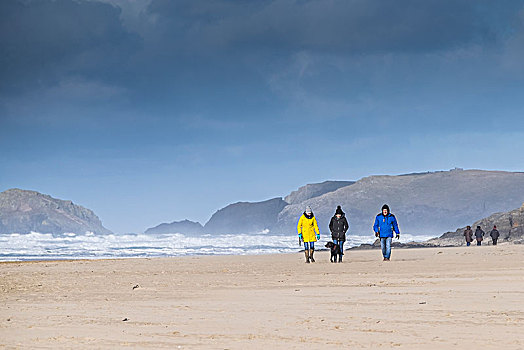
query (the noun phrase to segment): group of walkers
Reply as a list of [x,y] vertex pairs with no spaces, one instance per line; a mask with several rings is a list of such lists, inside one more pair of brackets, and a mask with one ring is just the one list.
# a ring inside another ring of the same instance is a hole
[[[400,238],[400,233],[396,217],[391,213],[388,204],[383,204],[381,213],[376,216],[374,223],[373,228],[376,237],[380,239],[383,261],[390,261],[391,251],[391,243],[394,236],[398,239]],[[320,233],[317,221],[310,207],[308,205],[298,221],[297,230],[299,237],[299,242],[303,242],[306,263],[315,262],[314,256],[315,244],[320,238]],[[342,257],[344,253],[343,247],[346,240],[346,233],[350,227],[341,206],[337,206],[334,216],[330,219],[329,227],[333,242],[338,248],[338,261],[342,263]]]
[[[471,226],[467,226],[466,230],[464,232],[467,247],[468,246],[470,246],[473,241],[473,236],[474,236],[477,243],[477,246],[481,246],[485,233],[481,228],[482,227],[478,226],[477,227],[474,233],[473,232],[471,228]],[[500,235],[499,231],[497,229],[496,224],[491,231],[490,235],[492,239],[493,245],[497,245],[497,242]]]

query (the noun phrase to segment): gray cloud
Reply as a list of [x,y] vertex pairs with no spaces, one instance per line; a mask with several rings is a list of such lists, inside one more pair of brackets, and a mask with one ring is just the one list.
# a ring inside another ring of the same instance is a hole
[[127,32],[121,25],[119,9],[108,4],[96,2],[57,0],[37,0],[33,1],[0,1],[0,73],[2,77],[1,93],[14,93],[26,88],[58,83],[66,75],[88,75],[92,79],[98,77],[109,79],[114,71],[125,65],[126,57],[138,47],[139,43],[138,37]]
[[[295,116],[326,114],[335,118],[375,111],[374,95],[383,98],[397,88],[399,81],[403,92],[414,86],[425,86],[426,97],[443,92],[457,72],[466,71],[464,82],[502,60],[508,75],[520,66],[523,51],[521,43],[522,18],[517,11],[524,6],[523,1],[505,1],[504,6],[494,5],[491,1],[411,0],[386,1],[372,0],[328,0],[232,1],[152,0],[138,3],[121,0],[88,1],[56,0],[0,1],[0,110],[11,111],[24,100],[33,103],[27,109],[47,110],[49,115],[57,114],[55,109],[69,101],[73,109],[101,103],[106,95],[113,108],[121,110],[121,104],[129,102],[128,108],[146,114],[179,116],[200,115],[207,120],[216,119],[256,118],[263,115],[278,118],[282,111]],[[435,76],[434,67],[446,67]],[[470,57],[456,57],[466,51]]]
[[80,79],[103,80],[104,85],[125,85],[130,91],[151,92],[151,80],[159,86],[183,87],[187,91],[194,82],[206,81],[206,86],[215,89],[225,79],[236,79],[238,84],[252,86],[259,75],[272,76],[279,65],[302,53],[320,53],[340,56],[397,53],[425,53],[478,45],[496,44],[507,37],[519,19],[517,10],[523,7],[523,1],[505,1],[503,6],[492,6],[490,1],[412,0],[387,1],[371,0],[330,0],[230,1],[154,0],[141,3],[116,0],[92,1],[50,0],[0,1],[0,93],[15,93],[24,89],[57,85],[64,79]]
[[428,1],[406,0],[397,1],[357,0],[302,1],[292,0],[254,2],[217,0],[204,2],[185,1],[153,0],[148,9],[149,14],[155,17],[155,23],[173,38],[172,42],[175,46],[181,44],[187,48],[236,50],[241,49],[281,50],[285,52],[306,50],[357,54],[395,51],[414,52],[434,51],[474,43],[484,43],[496,41],[508,25],[507,18],[523,3],[506,1],[503,6],[490,6],[488,1],[468,1],[434,0]]

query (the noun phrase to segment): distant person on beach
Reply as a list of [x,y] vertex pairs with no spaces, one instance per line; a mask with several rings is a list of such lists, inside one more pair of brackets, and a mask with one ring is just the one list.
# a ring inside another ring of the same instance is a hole
[[390,213],[390,209],[388,205],[384,204],[382,208],[382,212],[377,215],[373,227],[374,233],[375,231],[375,236],[380,238],[381,246],[383,257],[383,261],[390,261],[391,249],[391,242],[395,232],[398,240],[400,237],[400,233],[397,221],[394,215]]
[[337,206],[335,214],[331,219],[329,224],[329,228],[331,232],[333,243],[339,246],[340,250],[338,261],[342,263],[343,250],[343,246],[346,239],[346,233],[349,227],[349,224],[345,216],[345,213],[342,211],[341,206]]
[[315,262],[314,256],[314,242],[320,239],[320,233],[317,221],[312,211],[310,206],[307,206],[304,212],[301,216],[298,222],[297,229],[298,234],[300,240],[304,242],[304,247],[306,263]]
[[500,235],[499,231],[498,231],[496,226],[494,226],[490,233],[490,235],[492,239],[493,243],[493,245],[497,245],[497,242]]
[[471,228],[471,226],[467,226],[466,230],[464,232],[465,239],[466,241],[466,245],[469,246],[471,245],[471,242],[473,242],[473,232]]
[[475,233],[476,240],[477,242],[477,246],[481,246],[483,238],[483,237],[485,234],[486,233],[482,230],[480,226],[477,226]]

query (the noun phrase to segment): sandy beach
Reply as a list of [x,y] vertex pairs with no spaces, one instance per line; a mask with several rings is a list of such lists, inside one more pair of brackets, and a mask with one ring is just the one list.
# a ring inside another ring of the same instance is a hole
[[109,349],[120,348],[219,349],[268,348],[316,349],[320,348],[479,349],[524,349],[524,246],[503,244],[496,246],[454,248],[394,249],[391,262],[381,262],[380,251],[349,251],[343,264],[330,264],[328,252],[317,252],[315,264],[304,264],[303,254],[291,254],[252,256],[202,256],[174,258],[0,263],[0,347],[10,349],[101,348]]

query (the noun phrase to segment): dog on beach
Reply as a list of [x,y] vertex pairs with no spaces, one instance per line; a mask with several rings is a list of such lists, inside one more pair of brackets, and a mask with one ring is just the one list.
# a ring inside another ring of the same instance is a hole
[[336,244],[330,241],[331,242],[326,243],[325,247],[330,249],[331,255],[330,260],[332,263],[336,263],[337,261],[337,255],[340,254],[340,249],[339,245]]

